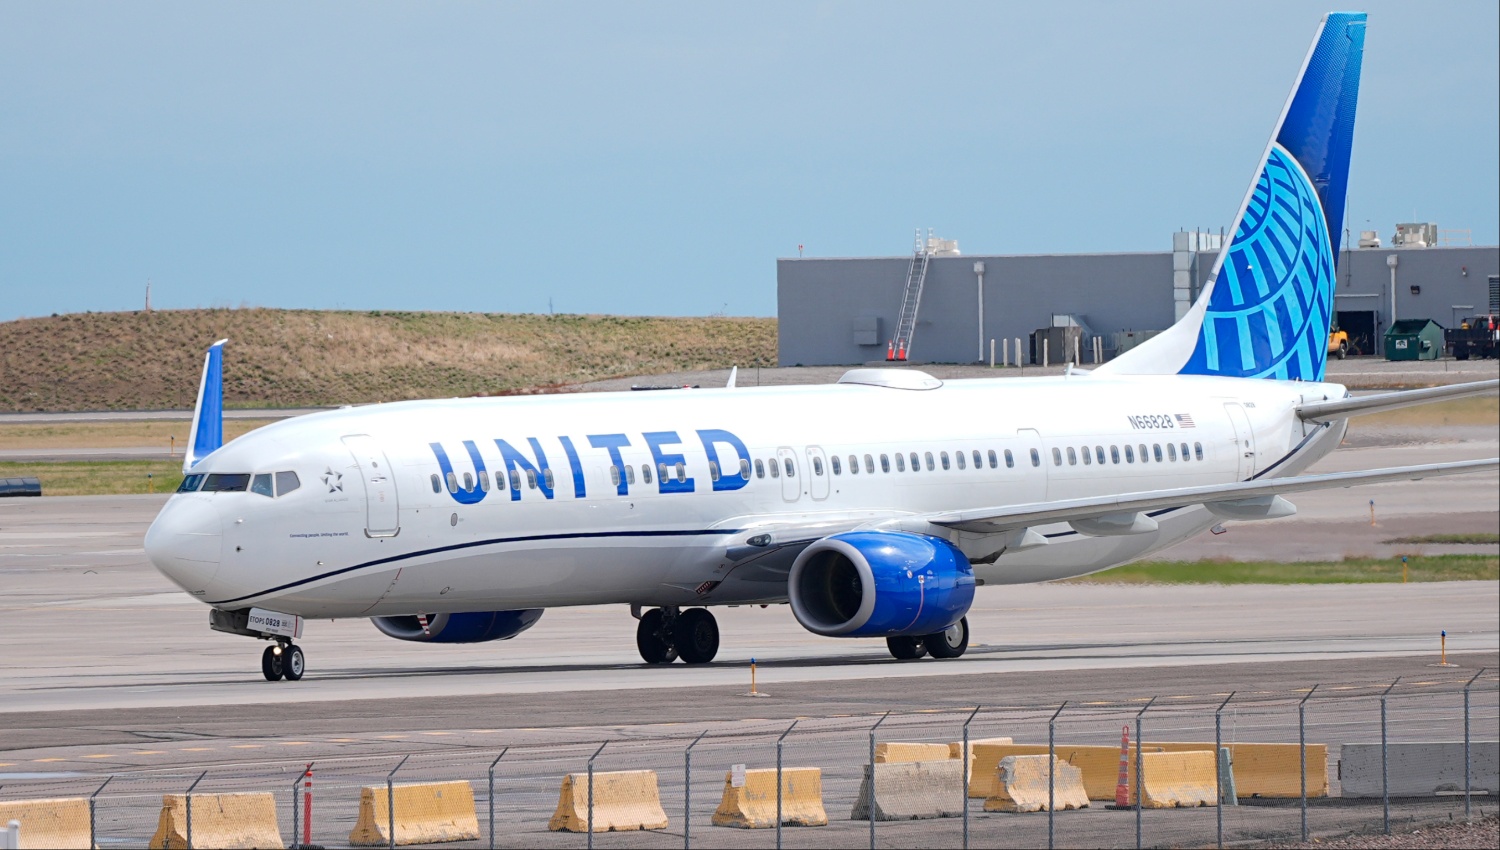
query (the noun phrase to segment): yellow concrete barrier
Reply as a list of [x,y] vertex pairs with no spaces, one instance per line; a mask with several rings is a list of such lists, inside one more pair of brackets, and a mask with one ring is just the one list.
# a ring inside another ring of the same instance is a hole
[[[726,775],[721,803],[711,818],[712,825],[747,829],[774,828],[777,824],[776,769],[753,769],[744,771],[744,785],[734,787],[732,771]],[[793,826],[825,826],[828,822],[822,799],[821,769],[814,767],[782,769],[782,824]]]
[[90,827],[88,801],[84,798],[57,798],[20,801],[0,801],[0,829],[14,819],[21,824],[21,848],[63,848],[67,850],[90,848]]
[[[1301,769],[1300,748],[1298,744],[1264,743],[1224,743],[1231,753],[1236,790],[1238,797],[1299,798],[1301,793]],[[1306,746],[1307,792],[1309,797],[1327,797],[1329,789],[1327,744],[1310,744]],[[1213,750],[1213,742],[1148,742],[1147,748],[1157,747],[1169,752]]]
[[887,742],[877,744],[875,755],[875,763],[906,763],[944,760],[959,757],[952,754],[949,744]]
[[[271,792],[227,794],[192,794],[192,846],[216,848],[284,848],[277,822],[274,798]],[[154,850],[175,850],[188,847],[187,834],[187,798],[183,795],[164,795],[157,828],[148,846]]]
[[[1120,748],[1116,746],[1088,746],[1058,745],[1053,749],[1056,757],[1079,769],[1088,798],[1092,800],[1113,800],[1118,779]],[[998,781],[998,763],[1007,756],[1046,755],[1049,749],[1044,745],[993,744],[981,742],[971,745],[974,757],[969,796],[973,798],[987,798],[995,795]],[[1127,770],[1130,782],[1134,782],[1135,748],[1132,744],[1129,752]],[[1144,753],[1161,752],[1160,748],[1148,743]]]
[[[974,747],[980,744],[993,745],[1010,745],[1014,740],[1010,737],[992,737],[970,741],[970,758],[972,763]],[[963,741],[948,743],[949,757],[953,759],[962,759]]]
[[[1212,750],[1171,752],[1143,752],[1142,757],[1142,771],[1144,778],[1142,785],[1141,804],[1143,808],[1163,808],[1209,806],[1216,805],[1216,758]],[[1135,791],[1133,785],[1130,790],[1132,803]]]
[[[390,828],[392,823],[390,801],[394,804],[394,844],[399,845],[423,844],[476,839],[480,837],[472,788],[467,780],[446,782],[394,784],[389,797],[385,786],[368,786],[361,788],[358,818],[348,840],[353,846],[389,846],[391,842]],[[197,826],[197,811],[195,803],[195,841]]]
[[[668,825],[668,820],[661,805],[656,772],[647,770],[594,773],[594,797],[593,832],[665,829]],[[550,831],[588,832],[588,778],[586,773],[565,775],[561,788],[558,806],[548,825]]]
[[[1044,755],[1007,756],[998,763],[996,793],[985,800],[983,810],[994,812],[1031,812],[1047,810],[1050,797],[1056,810],[1079,809],[1089,806],[1089,799],[1084,787],[1081,770],[1064,761]],[[1052,787],[1049,795],[1049,772],[1052,778]]]

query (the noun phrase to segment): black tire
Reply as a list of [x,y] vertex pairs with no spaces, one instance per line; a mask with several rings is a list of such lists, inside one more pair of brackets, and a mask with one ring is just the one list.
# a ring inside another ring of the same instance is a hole
[[1455,347],[1454,352],[1454,359],[1461,361],[1467,361],[1469,358],[1469,350],[1465,347]]
[[900,636],[886,638],[888,650],[893,657],[898,660],[913,660],[920,659],[928,653],[921,637]]
[[638,650],[643,660],[651,664],[661,664],[670,663],[677,658],[677,653],[671,641],[667,638],[663,624],[664,614],[660,608],[646,611],[638,623],[636,638]]
[[719,631],[716,620],[708,610],[703,608],[693,608],[681,613],[674,624],[673,635],[678,656],[687,664],[700,664],[712,661],[717,653],[720,641]]
[[1337,349],[1336,356],[1338,360],[1343,360],[1347,357],[1348,351],[1348,346],[1346,342],[1341,342],[1339,348]]
[[923,643],[929,653],[936,659],[950,659],[957,658],[963,655],[967,648],[969,640],[969,626],[965,617],[945,631],[929,635],[922,638]]
[[283,650],[282,659],[282,665],[284,678],[289,681],[299,681],[305,673],[305,656],[301,648],[295,645],[290,645]]
[[277,654],[275,645],[265,648],[262,657],[262,672],[267,681],[278,681],[284,676],[284,667],[282,655]]

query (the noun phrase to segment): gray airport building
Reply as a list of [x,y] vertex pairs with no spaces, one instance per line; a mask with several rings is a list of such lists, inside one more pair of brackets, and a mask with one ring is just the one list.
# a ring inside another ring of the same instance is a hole
[[[1079,342],[1050,342],[1049,362],[1064,362],[1075,343],[1086,365],[1098,349],[1106,360],[1171,325],[1188,308],[1210,276],[1222,238],[1219,233],[1181,232],[1172,235],[1172,250],[1159,252],[1051,255],[961,255],[952,241],[929,238],[916,242],[912,255],[862,258],[782,258],[777,263],[780,366],[877,363],[902,354],[911,362],[969,363],[994,361],[1016,363],[1018,340],[1022,363],[1041,362],[1041,339],[1072,340],[1054,331],[1071,326]],[[1366,233],[1338,253],[1335,310],[1339,327],[1349,333],[1351,354],[1381,354],[1381,338],[1394,319],[1428,319],[1452,328],[1465,317],[1500,312],[1500,246],[1439,246],[1435,225],[1400,225],[1392,247],[1381,247],[1374,233]]]

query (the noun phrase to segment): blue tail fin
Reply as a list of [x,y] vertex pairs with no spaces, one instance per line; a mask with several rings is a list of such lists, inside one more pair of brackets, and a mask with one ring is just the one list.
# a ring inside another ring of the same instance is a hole
[[221,446],[223,441],[222,350],[227,338],[214,343],[207,351],[191,428],[191,434],[184,458],[184,473]]
[[1339,250],[1366,21],[1365,13],[1331,13],[1325,17],[1232,230],[1233,238],[1218,256],[1212,278],[1191,311],[1173,328],[1100,370],[1121,373],[1173,373],[1320,381],[1324,377],[1335,283],[1334,258]]

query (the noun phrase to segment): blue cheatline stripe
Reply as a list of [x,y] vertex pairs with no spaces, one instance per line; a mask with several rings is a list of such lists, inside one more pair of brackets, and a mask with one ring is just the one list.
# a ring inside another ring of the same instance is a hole
[[620,531],[546,534],[481,540],[407,553],[370,561],[334,570],[257,592],[223,600],[209,601],[210,605],[226,605],[286,590],[361,569],[388,564],[439,553],[492,545],[553,540],[658,537],[715,536],[739,534],[743,529],[699,529],[691,530]]

